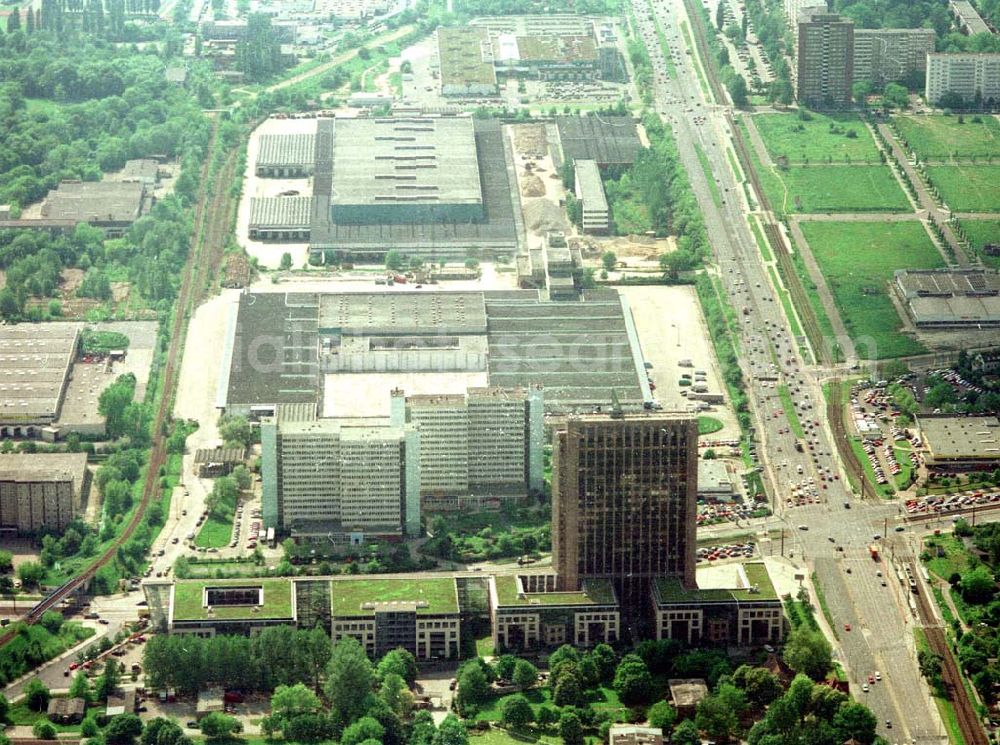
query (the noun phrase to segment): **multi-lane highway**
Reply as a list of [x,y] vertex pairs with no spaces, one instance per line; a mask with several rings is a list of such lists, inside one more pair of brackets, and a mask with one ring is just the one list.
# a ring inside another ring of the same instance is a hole
[[[720,286],[741,319],[739,354],[756,422],[757,449],[773,496],[774,507],[793,539],[797,559],[804,556],[824,592],[840,642],[840,657],[855,691],[879,717],[879,731],[889,742],[938,743],[947,741],[916,664],[910,630],[914,622],[906,593],[894,580],[895,575],[886,559],[876,565],[867,550],[878,534],[886,552],[890,551],[886,528],[904,551],[903,534],[895,533],[899,506],[861,501],[849,492],[827,423],[817,369],[802,359],[747,221],[749,207],[740,181],[731,164],[731,111],[726,102],[706,103],[693,64],[696,50],[687,50],[682,22],[690,25],[682,0],[632,0],[639,34],[648,48],[654,71],[654,106],[671,126],[685,167],[704,216]],[[777,394],[780,386],[787,386],[805,432],[802,453],[796,450],[797,437]],[[805,496],[798,505],[786,502],[795,489]],[[865,694],[861,687],[878,671],[880,678]],[[697,155],[703,151],[711,173],[707,175]],[[671,76],[664,53],[671,55],[675,76]],[[661,49],[657,23],[669,49]]]

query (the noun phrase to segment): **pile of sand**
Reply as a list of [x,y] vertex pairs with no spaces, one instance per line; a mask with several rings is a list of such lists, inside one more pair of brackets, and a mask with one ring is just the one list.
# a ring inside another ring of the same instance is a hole
[[547,138],[544,124],[522,124],[513,126],[514,144],[517,152],[524,156],[541,158],[547,154]]
[[550,230],[564,230],[566,226],[563,212],[559,206],[546,199],[534,199],[523,203],[522,208],[525,222],[529,230],[536,232],[542,232]]
[[529,174],[521,178],[520,183],[521,193],[523,197],[540,197],[545,196],[546,192],[545,185],[537,175]]

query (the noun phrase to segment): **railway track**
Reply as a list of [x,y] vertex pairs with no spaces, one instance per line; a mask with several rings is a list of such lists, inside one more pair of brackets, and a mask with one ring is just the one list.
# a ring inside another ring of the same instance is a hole
[[[216,271],[225,244],[224,235],[233,208],[225,204],[236,161],[236,152],[232,151],[216,178],[216,187],[210,197],[210,205],[206,206],[206,181],[217,132],[217,121],[214,126],[201,172],[202,196],[196,207],[192,242],[177,298],[166,362],[163,369],[163,391],[152,426],[153,442],[140,501],[123,531],[113,544],[82,572],[53,591],[33,607],[24,617],[24,623],[36,623],[46,611],[55,608],[71,594],[87,584],[102,567],[113,561],[119,548],[127,542],[145,516],[146,511],[159,489],[160,468],[166,464],[166,425],[170,419],[183,343],[189,317],[206,290],[210,273]],[[17,634],[13,629],[0,636],[0,648]]]
[[[944,628],[938,623],[929,599],[929,592],[920,592],[915,595],[918,612],[930,650],[942,658],[942,676],[947,696],[953,705],[959,728],[967,745],[989,745],[989,741],[982,727],[973,704],[963,683],[957,663],[948,645]],[[911,569],[914,577],[919,576],[920,568],[915,561],[910,561]]]
[[850,444],[844,416],[843,381],[834,378],[830,383],[835,402],[827,406],[827,416],[840,458],[851,478],[859,484],[862,498],[878,499],[877,495],[869,482],[863,466]]

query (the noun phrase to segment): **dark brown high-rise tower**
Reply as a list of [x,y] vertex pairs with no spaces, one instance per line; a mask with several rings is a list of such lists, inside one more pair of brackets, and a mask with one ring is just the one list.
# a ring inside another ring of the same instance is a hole
[[570,418],[554,435],[552,490],[553,494],[552,544],[553,561],[561,586],[573,590],[587,577],[605,577],[613,580],[625,616],[642,615],[649,602],[650,579],[657,577],[679,577],[685,586],[695,588],[695,550],[697,467],[697,420],[686,415],[656,415],[610,416],[590,415]]

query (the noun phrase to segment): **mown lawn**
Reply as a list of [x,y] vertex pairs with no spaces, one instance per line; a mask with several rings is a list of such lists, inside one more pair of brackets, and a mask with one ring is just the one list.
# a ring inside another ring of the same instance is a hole
[[[792,163],[821,163],[828,162],[879,163],[879,152],[872,137],[857,115],[851,114],[825,115],[811,112],[811,121],[803,121],[794,113],[761,114],[754,117],[754,122],[772,158],[785,157]],[[849,131],[855,132],[855,137],[846,136]]]
[[995,268],[1000,268],[1000,257],[994,256],[986,256],[981,253],[984,246],[989,243],[1000,244],[1000,219],[996,220],[962,220],[961,225],[968,237],[975,251],[979,253],[984,263]]
[[195,539],[195,545],[200,548],[220,548],[228,546],[232,539],[236,503],[236,499],[220,503],[218,509],[209,515]]
[[976,165],[954,165],[952,166],[929,166],[927,169],[930,179],[940,192],[942,199],[953,212],[1000,212],[1000,166]]
[[779,170],[777,174],[784,185],[784,193],[775,200],[774,207],[782,207],[785,213],[904,212],[911,210],[905,194],[887,165],[872,166],[793,166],[787,171]]
[[945,262],[918,221],[894,223],[805,222],[801,226],[804,234],[831,290],[845,325],[857,348],[859,356],[869,359],[882,359],[920,353],[925,348],[915,340],[900,333],[902,323],[888,294],[888,286],[895,270],[902,268],[921,269],[942,267]]
[[970,116],[964,116],[964,122],[960,124],[957,116],[934,115],[930,116],[897,116],[894,120],[900,133],[920,159],[959,157],[984,157],[1000,155],[1000,123],[993,116],[982,116],[980,122],[973,122]]

